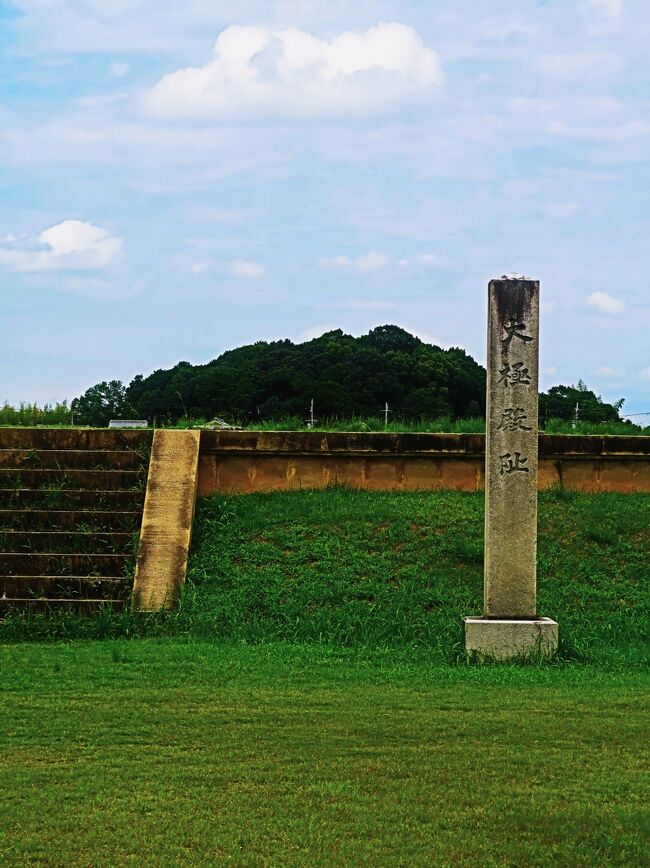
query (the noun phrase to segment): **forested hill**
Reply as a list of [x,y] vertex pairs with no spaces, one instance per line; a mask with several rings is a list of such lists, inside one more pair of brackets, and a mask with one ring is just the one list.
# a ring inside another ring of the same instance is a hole
[[485,411],[486,370],[459,347],[446,350],[427,344],[397,326],[385,324],[356,339],[337,329],[305,343],[295,344],[288,340],[267,343],[262,341],[226,352],[205,366],[181,362],[171,369],[158,370],[146,377],[136,376],[125,393],[129,403],[141,418],[176,419],[182,416],[199,417],[226,416],[244,421],[267,420],[289,415],[304,417],[313,397],[318,417],[377,416],[388,402],[390,409],[403,418],[425,418],[481,416]]

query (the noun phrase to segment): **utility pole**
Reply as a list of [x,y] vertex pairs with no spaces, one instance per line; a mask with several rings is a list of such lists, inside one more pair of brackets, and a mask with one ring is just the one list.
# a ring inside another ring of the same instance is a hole
[[175,394],[178,396],[182,406],[184,414],[184,418],[188,418],[187,408],[180,392],[176,390]]
[[307,420],[307,429],[313,429],[315,423],[314,410],[314,400],[312,397],[310,404],[310,413],[309,420]]
[[388,421],[388,415],[390,411],[389,408],[388,402],[386,402],[385,405],[383,413],[384,413],[385,421],[385,427],[384,425],[385,430],[387,429]]
[[579,404],[580,403],[576,402],[575,411],[575,417],[573,421],[572,427],[575,429],[579,420]]

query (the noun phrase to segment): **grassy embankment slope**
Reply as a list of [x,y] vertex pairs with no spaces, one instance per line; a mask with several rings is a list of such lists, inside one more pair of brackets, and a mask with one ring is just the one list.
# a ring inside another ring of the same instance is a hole
[[[647,793],[648,607],[650,497],[546,493],[540,498],[540,612],[559,619],[563,643],[560,659],[552,665],[475,667],[463,663],[460,616],[481,610],[482,497],[455,493],[394,495],[334,490],[208,500],[200,506],[188,589],[180,612],[158,617],[109,616],[91,621],[69,618],[6,623],[1,631],[0,674],[3,746],[0,857],[7,864],[50,861],[54,864],[409,864],[643,864],[648,830]],[[27,630],[39,638],[77,638],[69,643],[21,644]]]

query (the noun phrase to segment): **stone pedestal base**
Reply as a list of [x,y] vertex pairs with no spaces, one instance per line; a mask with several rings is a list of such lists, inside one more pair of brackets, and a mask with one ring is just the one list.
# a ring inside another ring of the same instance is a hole
[[518,658],[529,658],[550,657],[554,655],[558,646],[558,623],[549,618],[529,619],[502,619],[478,617],[464,617],[466,652],[482,660],[506,660]]

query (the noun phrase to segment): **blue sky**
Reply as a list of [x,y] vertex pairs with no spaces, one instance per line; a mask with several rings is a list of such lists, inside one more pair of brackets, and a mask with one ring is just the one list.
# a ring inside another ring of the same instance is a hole
[[306,339],[338,326],[356,335],[390,321],[443,346],[461,346],[484,362],[486,281],[507,272],[523,273],[542,280],[541,386],[584,381],[609,401],[625,396],[627,413],[650,411],[650,66],[650,7],[645,0],[412,0],[338,0],[214,1],[192,0],[0,0],[0,245],[1,399],[49,401],[73,397],[102,379],[130,377],[185,360],[204,363],[231,347],[261,339]]

